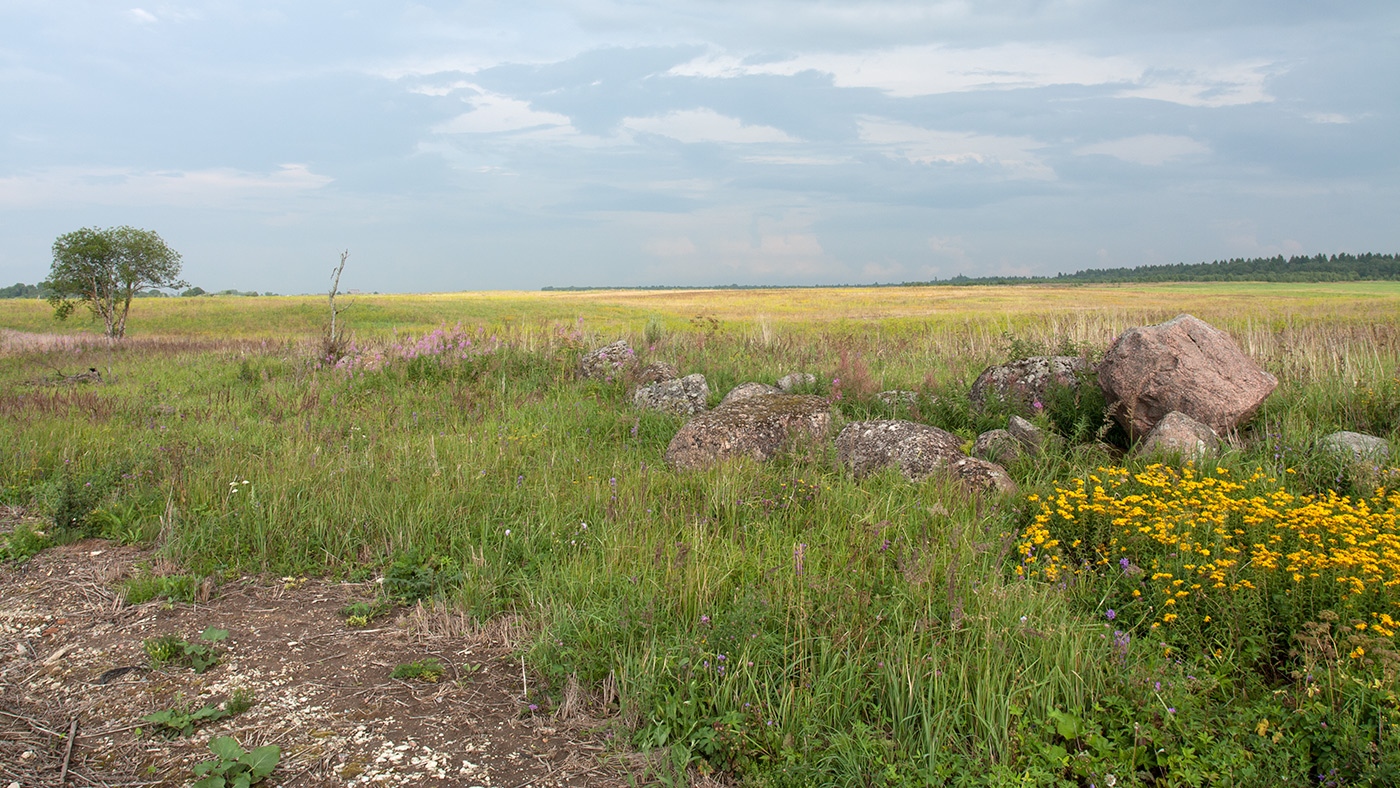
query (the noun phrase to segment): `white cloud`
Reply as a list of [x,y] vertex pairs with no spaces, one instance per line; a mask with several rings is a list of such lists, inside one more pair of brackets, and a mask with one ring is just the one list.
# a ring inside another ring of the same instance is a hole
[[1140,135],[1132,137],[1097,143],[1080,147],[1073,152],[1078,155],[1106,155],[1128,162],[1150,166],[1159,166],[1175,159],[1205,154],[1211,151],[1208,146],[1190,137],[1175,135]]
[[1057,84],[1101,84],[1133,81],[1142,69],[1127,58],[1088,56],[1060,47],[1009,44],[977,49],[958,49],[938,45],[904,46],[853,54],[804,54],[786,60],[754,64],[735,56],[710,54],[673,68],[672,73],[691,76],[726,77],[760,74],[789,76],[808,71],[830,73],[836,86],[877,88],[899,98],[991,88],[1039,87]]
[[854,161],[853,157],[845,156],[840,157],[812,155],[755,155],[743,156],[739,159],[745,163],[787,165],[828,165],[845,164]]
[[156,24],[159,20],[155,15],[141,8],[132,8],[127,11],[128,17],[139,24]]
[[712,52],[670,69],[671,75],[728,78],[752,75],[790,76],[805,72],[829,73],[837,87],[875,88],[898,98],[991,89],[1035,88],[1056,85],[1129,85],[1118,96],[1150,98],[1193,106],[1216,107],[1273,100],[1264,89],[1272,67],[1264,61],[1181,67],[1171,62],[1147,62],[1136,56],[1087,54],[1066,46],[1013,43],[981,48],[962,49],[938,45],[903,46],[857,53],[809,53],[770,62],[752,62],[740,55]]
[[1273,67],[1268,62],[1258,61],[1202,67],[1176,68],[1169,67],[1149,69],[1137,80],[1137,86],[1118,92],[1119,97],[1155,99],[1188,106],[1212,108],[1270,102],[1274,99],[1266,91],[1265,82],[1273,73]]
[[861,139],[881,150],[888,156],[923,164],[975,164],[1000,166],[1011,177],[1038,179],[1052,179],[1056,176],[1051,168],[1045,165],[1036,151],[1045,146],[1038,141],[1024,137],[1008,137],[927,129],[899,122],[867,117],[858,121]]
[[141,172],[125,168],[102,168],[96,169],[58,168],[34,174],[0,178],[0,207],[14,209],[85,204],[133,206],[170,205],[185,207],[215,207],[239,200],[272,198],[317,190],[332,182],[333,178],[313,173],[303,164],[285,164],[265,175],[226,168],[186,171]]
[[[461,133],[486,134],[546,129],[573,131],[570,118],[561,114],[536,110],[527,102],[476,88],[480,95],[471,100],[472,110],[436,126],[432,130],[437,133],[457,134]],[[464,83],[455,87],[476,87]]]
[[633,131],[661,135],[686,143],[721,143],[744,144],[771,143],[793,143],[799,140],[772,126],[749,124],[706,108],[702,109],[675,111],[659,116],[625,118],[621,123],[624,128]]
[[1357,118],[1338,113],[1324,113],[1318,112],[1306,114],[1304,117],[1311,122],[1322,124],[1349,124],[1355,121]]

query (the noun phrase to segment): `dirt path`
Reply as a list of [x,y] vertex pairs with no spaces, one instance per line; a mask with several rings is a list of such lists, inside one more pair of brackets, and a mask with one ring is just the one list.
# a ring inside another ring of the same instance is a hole
[[[247,748],[272,743],[283,748],[280,763],[264,786],[617,786],[643,782],[638,760],[611,753],[609,727],[583,711],[567,721],[528,707],[513,629],[505,621],[482,631],[463,618],[422,609],[378,619],[361,629],[348,628],[342,608],[373,596],[374,584],[336,584],[317,580],[244,578],[216,588],[206,603],[123,605],[118,582],[155,558],[150,552],[96,539],[42,551],[23,565],[0,565],[0,786],[57,786],[67,757],[66,784],[76,786],[189,785],[194,764],[211,759],[207,744],[215,736],[232,735]],[[228,630],[220,664],[199,675],[186,666],[150,671],[142,640],[174,633],[193,643],[210,626]],[[236,716],[197,727],[191,735],[166,738],[141,717],[167,708],[195,709],[228,700],[237,689],[253,691],[256,705]],[[446,673],[435,683],[390,678],[395,665],[436,658]],[[71,753],[65,753],[72,721],[78,724]]]

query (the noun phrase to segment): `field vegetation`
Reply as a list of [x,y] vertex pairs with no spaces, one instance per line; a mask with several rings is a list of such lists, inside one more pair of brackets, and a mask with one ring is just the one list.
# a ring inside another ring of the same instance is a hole
[[[156,545],[188,575],[170,586],[245,572],[383,578],[386,598],[362,620],[400,603],[450,606],[483,621],[515,615],[536,633],[524,656],[536,675],[534,705],[548,710],[572,683],[585,688],[632,747],[665,748],[673,768],[720,772],[745,785],[1381,785],[1399,780],[1400,473],[1383,462],[1358,465],[1318,449],[1321,435],[1349,429],[1400,439],[1400,283],[1345,283],[663,292],[466,293],[429,296],[359,296],[341,318],[354,337],[343,357],[321,356],[324,297],[134,300],[127,340],[111,344],[90,327],[54,324],[44,303],[0,303],[0,503],[43,514],[52,527],[9,533],[4,555],[18,562],[52,542],[89,534]],[[1065,438],[1051,454],[1010,464],[1020,495],[976,498],[937,481],[914,486],[892,472],[857,481],[838,467],[829,444],[800,445],[779,461],[680,474],[661,459],[682,419],[630,407],[626,381],[582,382],[575,373],[581,352],[626,337],[642,357],[708,376],[714,404],[733,384],[810,371],[841,421],[875,417],[915,418],[971,439],[1006,422],[1007,413],[973,409],[967,387],[986,365],[1040,352],[1098,355],[1119,332],[1188,311],[1228,332],[1282,384],[1224,455],[1196,465],[1127,453],[1093,395],[1049,397],[1037,421]],[[884,388],[919,391],[913,407],[875,399]],[[62,374],[97,368],[101,383],[59,384]]]

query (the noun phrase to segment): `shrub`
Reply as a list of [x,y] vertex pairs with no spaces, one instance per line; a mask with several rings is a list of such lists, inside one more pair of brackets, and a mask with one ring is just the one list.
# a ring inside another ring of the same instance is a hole
[[385,573],[383,588],[388,598],[396,604],[409,605],[423,599],[431,598],[442,594],[462,581],[463,575],[451,559],[439,556],[424,557],[415,549],[397,556]]

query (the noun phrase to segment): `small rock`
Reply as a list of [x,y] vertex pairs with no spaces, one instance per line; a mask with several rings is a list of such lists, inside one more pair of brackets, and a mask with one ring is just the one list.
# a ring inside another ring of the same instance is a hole
[[1372,435],[1348,431],[1340,431],[1328,435],[1321,439],[1320,444],[1326,450],[1359,462],[1369,462],[1382,461],[1388,458],[1390,453],[1390,445],[1386,440]]
[[788,393],[797,388],[804,386],[813,386],[817,383],[815,375],[808,373],[790,373],[777,380],[776,385],[783,392]]
[[626,374],[636,365],[637,361],[634,352],[625,340],[619,340],[608,345],[585,354],[580,360],[579,373],[584,379],[613,380]]
[[1137,455],[1156,453],[1173,454],[1192,461],[1197,461],[1215,453],[1219,450],[1220,440],[1216,432],[1210,427],[1180,412],[1174,411],[1165,415],[1147,435],[1136,450]]
[[640,387],[633,393],[633,403],[635,407],[679,415],[692,415],[706,410],[709,394],[709,389],[705,377],[700,374],[692,374],[684,378],[664,380]]
[[1012,415],[1009,419],[1007,432],[1019,442],[1033,455],[1039,455],[1049,438],[1043,430],[1020,416]]
[[1052,386],[1078,388],[1081,376],[1090,369],[1086,360],[1076,356],[1055,356],[1051,357],[1032,357],[989,367],[981,373],[971,387],[969,397],[975,407],[984,408],[989,399],[996,399],[1028,413],[1032,411],[1034,403],[1041,402]]
[[678,369],[670,363],[659,361],[653,361],[642,367],[635,376],[635,382],[638,386],[642,386],[663,381],[678,379],[681,377]]
[[1003,465],[1007,464],[1025,453],[1025,446],[1006,429],[996,429],[982,433],[975,441],[972,452],[974,456]]
[[902,390],[888,390],[880,392],[875,395],[877,400],[884,405],[893,407],[898,406],[913,407],[918,401],[918,395],[916,391]]
[[745,382],[736,386],[727,393],[722,400],[719,407],[723,407],[737,401],[753,397],[780,394],[784,393],[780,388],[766,384],[755,382]]

